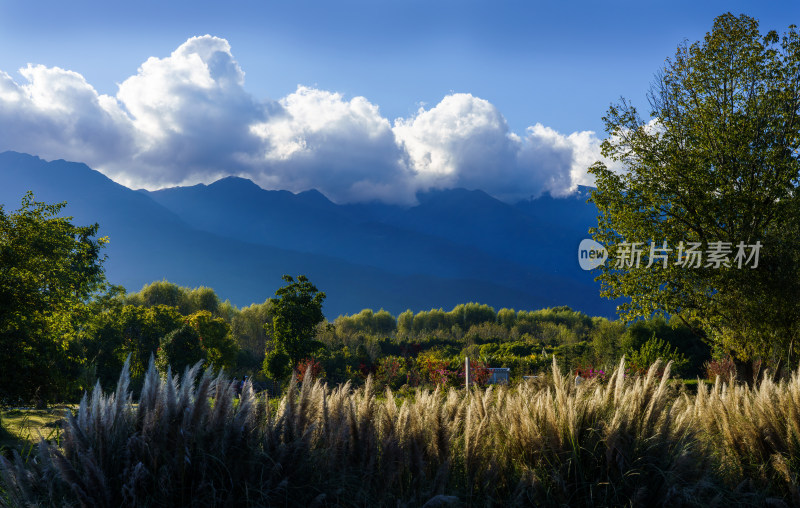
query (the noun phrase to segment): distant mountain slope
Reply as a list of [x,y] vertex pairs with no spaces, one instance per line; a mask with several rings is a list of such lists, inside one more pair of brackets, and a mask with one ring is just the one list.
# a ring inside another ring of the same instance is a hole
[[[246,179],[227,178],[211,184],[167,189],[149,193],[153,198],[195,228],[239,240],[337,257],[349,262],[371,266],[399,274],[427,274],[446,277],[479,279],[526,291],[533,287],[550,287],[554,297],[567,298],[569,294],[584,289],[574,281],[553,274],[553,270],[542,270],[534,263],[519,264],[510,256],[496,255],[495,245],[509,245],[501,233],[486,234],[491,253],[486,252],[478,239],[472,242],[462,242],[466,232],[451,236],[424,229],[437,218],[419,207],[408,210],[397,208],[396,214],[404,214],[405,220],[393,224],[370,213],[354,213],[352,209],[333,204],[315,190],[295,195],[284,191],[265,191]],[[486,221],[477,233],[491,231],[490,217],[466,215],[459,208],[460,220],[467,229],[477,221]],[[534,222],[524,214],[482,193],[490,201],[529,223]],[[498,223],[506,219],[494,214]],[[436,207],[447,209],[446,199],[444,204]]]
[[[239,306],[261,301],[273,295],[282,274],[305,274],[328,295],[324,310],[328,317],[380,306],[396,314],[408,308],[415,310],[437,307],[450,308],[458,303],[477,301],[495,306],[530,309],[566,304],[592,314],[611,315],[611,306],[597,297],[597,289],[581,280],[562,277],[490,252],[468,247],[443,235],[430,234],[405,221],[387,221],[382,216],[359,216],[356,209],[333,204],[316,191],[294,194],[284,191],[265,191],[246,179],[227,178],[208,186],[197,186],[154,192],[132,191],[84,165],[62,161],[47,162],[26,154],[0,153],[0,202],[8,209],[17,209],[24,192],[31,189],[39,201],[68,201],[66,212],[80,224],[99,222],[102,235],[109,235],[107,274],[110,281],[136,291],[145,283],[164,278],[185,286],[207,285]],[[515,210],[521,221],[528,217],[523,211]],[[401,209],[391,209],[391,213],[406,213]]]
[[586,202],[588,189],[581,189],[576,197],[555,199],[548,196],[512,205],[501,202],[483,192],[458,189],[420,193],[418,206],[404,207],[381,204],[336,205],[315,191],[294,194],[284,191],[267,191],[242,178],[226,178],[212,184],[166,189],[150,193],[153,198],[194,227],[231,238],[333,256],[400,274],[424,273],[455,278],[475,278],[546,296],[548,301],[561,302],[587,311],[608,314],[613,312],[612,305],[598,297],[599,288],[592,275],[579,269],[576,257],[578,245],[596,219],[596,208]]
[[351,205],[351,212],[361,216],[378,215],[384,223],[449,240],[474,249],[480,249],[492,255],[523,266],[534,267],[551,275],[594,285],[591,275],[580,270],[576,258],[578,245],[596,219],[596,208],[581,199],[572,198],[554,199],[548,196],[513,206],[502,202],[479,190],[452,189],[432,191],[418,194],[419,205],[411,208],[390,210],[383,205]]

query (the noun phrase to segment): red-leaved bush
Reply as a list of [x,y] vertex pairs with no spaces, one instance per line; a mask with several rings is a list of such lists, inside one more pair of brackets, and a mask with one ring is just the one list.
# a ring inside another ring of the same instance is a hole
[[[470,385],[484,386],[492,375],[487,364],[478,360],[474,360],[470,359],[470,375],[469,377]],[[459,374],[460,378],[464,378],[464,370],[463,366]]]
[[299,362],[295,370],[298,382],[302,382],[307,373],[311,375],[312,379],[319,379],[324,373],[321,363],[312,358],[305,358]]
[[706,370],[706,375],[707,379],[714,380],[718,377],[724,381],[730,381],[736,375],[736,368],[733,360],[730,356],[726,356],[725,358],[707,361],[704,365]]

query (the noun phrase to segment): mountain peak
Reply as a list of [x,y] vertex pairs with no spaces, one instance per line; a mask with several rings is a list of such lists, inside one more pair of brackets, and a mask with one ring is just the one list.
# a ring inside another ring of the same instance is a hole
[[234,176],[229,176],[220,179],[206,186],[209,188],[219,188],[243,190],[264,190],[250,179]]
[[333,203],[322,193],[315,189],[311,189],[309,190],[303,191],[296,194],[296,196],[304,202],[308,204],[325,205],[333,205]]
[[13,151],[5,151],[0,153],[0,157],[6,160],[13,160],[36,161],[43,162],[43,159],[37,156],[19,152]]

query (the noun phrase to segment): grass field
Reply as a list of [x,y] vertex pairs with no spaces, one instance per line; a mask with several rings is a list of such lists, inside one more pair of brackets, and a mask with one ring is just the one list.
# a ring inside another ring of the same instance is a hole
[[592,380],[577,384],[554,364],[551,375],[530,383],[474,389],[418,390],[411,396],[396,397],[391,391],[375,392],[371,382],[356,389],[349,384],[330,387],[319,382],[293,383],[284,396],[268,399],[248,388],[235,400],[230,380],[194,369],[181,378],[162,378],[152,366],[137,403],[132,402],[126,370],[115,393],[89,395],[62,431],[55,424],[66,407],[49,411],[13,410],[2,412],[12,440],[32,457],[32,441],[49,432],[55,440],[31,460],[0,461],[0,506],[61,506],[66,503],[105,506],[420,506],[433,501],[463,506],[800,506],[800,370],[778,382],[766,379],[756,386],[672,380],[655,365],[644,376],[626,376],[623,362],[606,381]]
[[77,405],[59,405],[44,409],[20,408],[6,408],[0,409],[0,450],[16,449],[21,452],[32,448],[39,440],[41,435],[44,439],[59,441],[61,429],[60,422],[64,417],[65,411],[76,409]]

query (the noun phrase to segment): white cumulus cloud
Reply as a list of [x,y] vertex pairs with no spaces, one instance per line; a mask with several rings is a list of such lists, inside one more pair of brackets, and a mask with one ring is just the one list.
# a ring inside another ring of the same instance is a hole
[[296,190],[318,188],[336,202],[375,200],[398,203],[407,203],[413,200],[413,190],[409,185],[409,173],[403,161],[404,155],[396,144],[389,121],[381,116],[377,107],[361,96],[345,101],[341,94],[300,86],[296,91],[279,101],[284,114],[271,116],[267,121],[253,125],[251,131],[265,141],[267,147],[262,158],[263,165],[255,180],[268,186]]
[[429,110],[420,109],[415,117],[408,119],[396,119],[394,131],[398,141],[408,153],[412,169],[421,185],[440,188],[458,186],[476,187],[482,185],[488,177],[502,173],[513,160],[516,148],[514,138],[509,136],[509,130],[506,121],[493,105],[487,101],[468,94],[453,94],[445,97],[439,104]]
[[454,94],[446,97],[436,106],[428,110],[420,109],[414,118],[396,120],[394,130],[398,140],[407,152],[419,186],[441,188],[456,187],[479,188],[503,200],[513,201],[546,192],[556,195],[564,195],[574,191],[577,185],[592,184],[592,179],[585,171],[599,156],[599,141],[590,130],[566,136],[540,124],[529,127],[524,138],[511,132],[503,116],[490,102],[467,94]]
[[298,191],[316,188],[338,203],[378,200],[391,203],[414,203],[417,190],[460,187],[480,189],[508,202],[546,192],[564,196],[581,184],[593,183],[585,169],[600,157],[598,138],[589,130],[566,135],[537,123],[521,135],[511,132],[503,115],[490,101],[464,93],[448,95],[434,106],[393,122],[382,116],[378,106],[363,97],[346,98],[338,93],[305,86],[278,100],[258,99],[244,90],[244,75],[226,40],[208,35],[190,38],[167,56],[148,58],[135,73],[120,84],[116,96],[100,95],[80,74],[59,68],[30,64],[19,71],[20,80],[0,70],[0,149],[28,152],[48,159],[61,158],[85,162],[126,186],[152,188],[212,181],[227,175],[246,176],[265,188]]
[[47,158],[65,158],[102,164],[130,156],[132,147],[130,142],[133,126],[115,98],[99,94],[80,74],[55,67],[49,68],[39,65],[29,65],[19,71],[26,83],[19,84],[7,73],[0,71],[0,150],[14,150],[32,153]]
[[137,162],[141,165],[137,175],[145,186],[160,185],[206,180],[211,176],[245,172],[249,169],[247,158],[261,148],[261,141],[251,133],[250,124],[264,120],[270,111],[277,109],[274,103],[257,101],[243,89],[244,74],[233,57],[229,43],[224,39],[208,36],[190,38],[168,57],[161,59],[152,57],[142,64],[137,73],[120,84],[117,97],[130,114],[137,133]]

